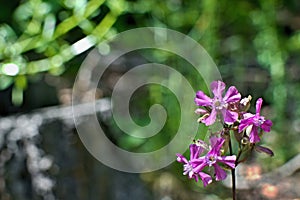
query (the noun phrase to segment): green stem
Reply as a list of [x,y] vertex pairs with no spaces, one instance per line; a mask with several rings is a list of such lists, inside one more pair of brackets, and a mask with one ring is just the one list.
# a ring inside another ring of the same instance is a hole
[[240,163],[239,160],[241,156],[242,152],[241,148],[240,150],[239,148],[238,154],[236,158],[235,166],[236,166]]
[[[232,199],[235,200],[236,200],[236,183],[235,172],[235,168],[233,168],[232,170],[231,168],[232,182]],[[230,134],[229,135],[229,147],[230,155],[233,155],[233,151],[232,146]]]

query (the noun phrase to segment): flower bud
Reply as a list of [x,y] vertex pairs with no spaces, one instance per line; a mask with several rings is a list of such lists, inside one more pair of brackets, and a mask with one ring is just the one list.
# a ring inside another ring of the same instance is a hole
[[207,118],[208,116],[209,118],[209,113],[207,113],[205,114],[199,118],[198,118],[197,122],[199,123],[203,122],[201,121]]
[[241,142],[242,149],[244,152],[249,150],[251,148],[252,144],[251,145],[250,140],[248,136],[244,136],[241,140],[240,142]]
[[252,96],[251,95],[247,95],[249,96],[244,98],[240,101],[239,106],[240,111],[242,111],[246,112],[250,107],[250,103],[252,99]]
[[274,154],[272,150],[266,147],[261,146],[259,145],[255,145],[255,150],[260,153],[264,153],[272,157],[273,155],[274,157]]
[[243,137],[241,140],[241,144],[245,146],[249,144],[249,138],[247,137]]

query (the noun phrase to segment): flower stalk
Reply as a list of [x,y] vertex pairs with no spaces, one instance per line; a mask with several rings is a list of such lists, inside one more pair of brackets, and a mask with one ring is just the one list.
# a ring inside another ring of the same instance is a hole
[[[226,85],[221,81],[215,81],[211,83],[211,90],[214,96],[210,98],[202,91],[198,91],[194,100],[196,105],[200,107],[194,112],[200,116],[197,121],[211,127],[214,123],[222,123],[222,129],[211,133],[210,132],[209,143],[201,140],[195,140],[190,146],[190,158],[188,159],[181,154],[177,154],[177,161],[183,164],[184,170],[183,174],[196,181],[201,180],[205,188],[214,181],[223,181],[227,176],[226,170],[231,169],[232,187],[232,200],[237,199],[235,169],[239,164],[247,159],[253,149],[258,152],[273,156],[273,151],[258,144],[260,142],[264,132],[270,132],[273,121],[266,119],[260,114],[263,101],[260,97],[256,102],[256,114],[248,112],[252,98],[250,95],[242,99],[240,94],[234,85],[229,87],[226,93],[223,95]],[[238,149],[236,153],[233,148],[233,142],[237,142]]]
[[[232,186],[232,199],[235,200],[236,200],[236,183],[235,168],[232,168],[231,170]],[[229,151],[230,155],[233,155],[232,142],[231,143],[230,133],[229,136]],[[236,166],[238,163],[239,156],[242,154],[238,154],[237,158],[235,162]]]

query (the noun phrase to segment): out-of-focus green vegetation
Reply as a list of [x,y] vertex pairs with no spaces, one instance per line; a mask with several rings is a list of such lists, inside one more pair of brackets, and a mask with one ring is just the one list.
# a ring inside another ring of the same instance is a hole
[[[10,17],[6,16],[7,21],[1,24],[0,33],[1,85],[1,90],[5,89],[13,83],[12,99],[13,103],[18,105],[22,103],[23,99],[22,93],[26,89],[28,80],[32,77],[44,72],[58,76],[64,72],[66,68],[65,64],[79,54],[96,45],[104,36],[109,34],[115,30],[112,26],[126,7],[122,1],[107,1],[107,2],[99,0],[85,1],[78,0],[74,1],[48,1],[34,0],[32,1],[20,1],[13,11],[12,16],[9,12]],[[82,42],[85,42],[85,47]]]
[[[0,89],[14,106],[21,106],[24,101],[28,102],[33,101],[33,96],[26,96],[22,94],[34,89],[34,84],[44,80],[45,76],[65,80],[73,81],[75,77],[79,66],[83,60],[88,50],[109,36],[132,28],[149,26],[170,28],[186,34],[196,40],[206,49],[218,66],[224,80],[228,85],[232,84],[236,86],[244,96],[252,93],[254,101],[259,97],[263,97],[266,108],[263,113],[274,122],[273,132],[268,133],[264,142],[274,150],[276,157],[271,159],[263,158],[269,164],[264,166],[266,171],[284,163],[290,158],[300,151],[298,143],[300,139],[300,53],[300,2],[296,0],[281,1],[277,0],[234,1],[230,0],[199,0],[195,1],[173,0],[162,1],[158,0],[62,0],[26,0],[22,1],[12,0],[1,4],[0,13]],[[146,88],[146,98],[134,100],[137,107],[136,123],[145,124],[150,120],[147,116],[149,105],[156,103],[162,103],[169,111],[168,122],[162,131],[162,135],[145,146],[142,140],[137,140],[129,136],[117,136],[117,143],[125,148],[132,149],[139,151],[151,150],[165,145],[172,136],[173,131],[178,127],[178,103],[167,89],[154,85]],[[166,54],[154,52],[150,58],[165,64],[171,64],[180,70],[191,83],[196,90],[205,87],[200,78],[194,76],[193,72],[187,68],[181,69],[179,64],[187,64],[182,61],[177,61],[174,65],[174,56]],[[117,132],[114,127],[109,130]]]

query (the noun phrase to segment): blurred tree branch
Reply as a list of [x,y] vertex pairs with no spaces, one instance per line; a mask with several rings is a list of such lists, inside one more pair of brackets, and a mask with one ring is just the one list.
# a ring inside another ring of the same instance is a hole
[[[243,199],[256,199],[260,198],[273,199],[293,199],[300,196],[300,192],[298,188],[300,187],[299,181],[300,175],[299,171],[300,167],[300,153],[290,160],[283,165],[277,168],[270,172],[264,174],[256,173],[252,171],[252,178],[247,176],[237,176],[237,188],[239,192],[239,197],[243,197]],[[223,183],[225,187],[231,188],[231,181],[227,178]],[[246,174],[241,172],[246,170],[247,166],[239,166],[242,168],[237,168],[240,174]]]
[[[23,92],[27,86],[27,80],[29,76],[36,75],[43,72],[49,73],[55,75],[61,75],[65,70],[65,63],[82,53],[95,46],[102,41],[105,36],[114,33],[111,29],[118,18],[126,9],[127,5],[122,1],[107,0],[75,1],[72,3],[65,1],[60,2],[56,5],[57,2],[43,2],[39,0],[30,0],[22,3],[15,9],[14,18],[18,25],[16,29],[9,24],[2,24],[0,27],[0,73],[1,85],[0,89],[5,89],[13,84],[12,100],[14,104],[19,105],[23,102]],[[25,84],[17,84],[21,78]],[[101,18],[101,20],[95,20],[95,17]],[[73,34],[74,30],[77,31],[76,35]],[[62,10],[56,8],[59,5]]]

